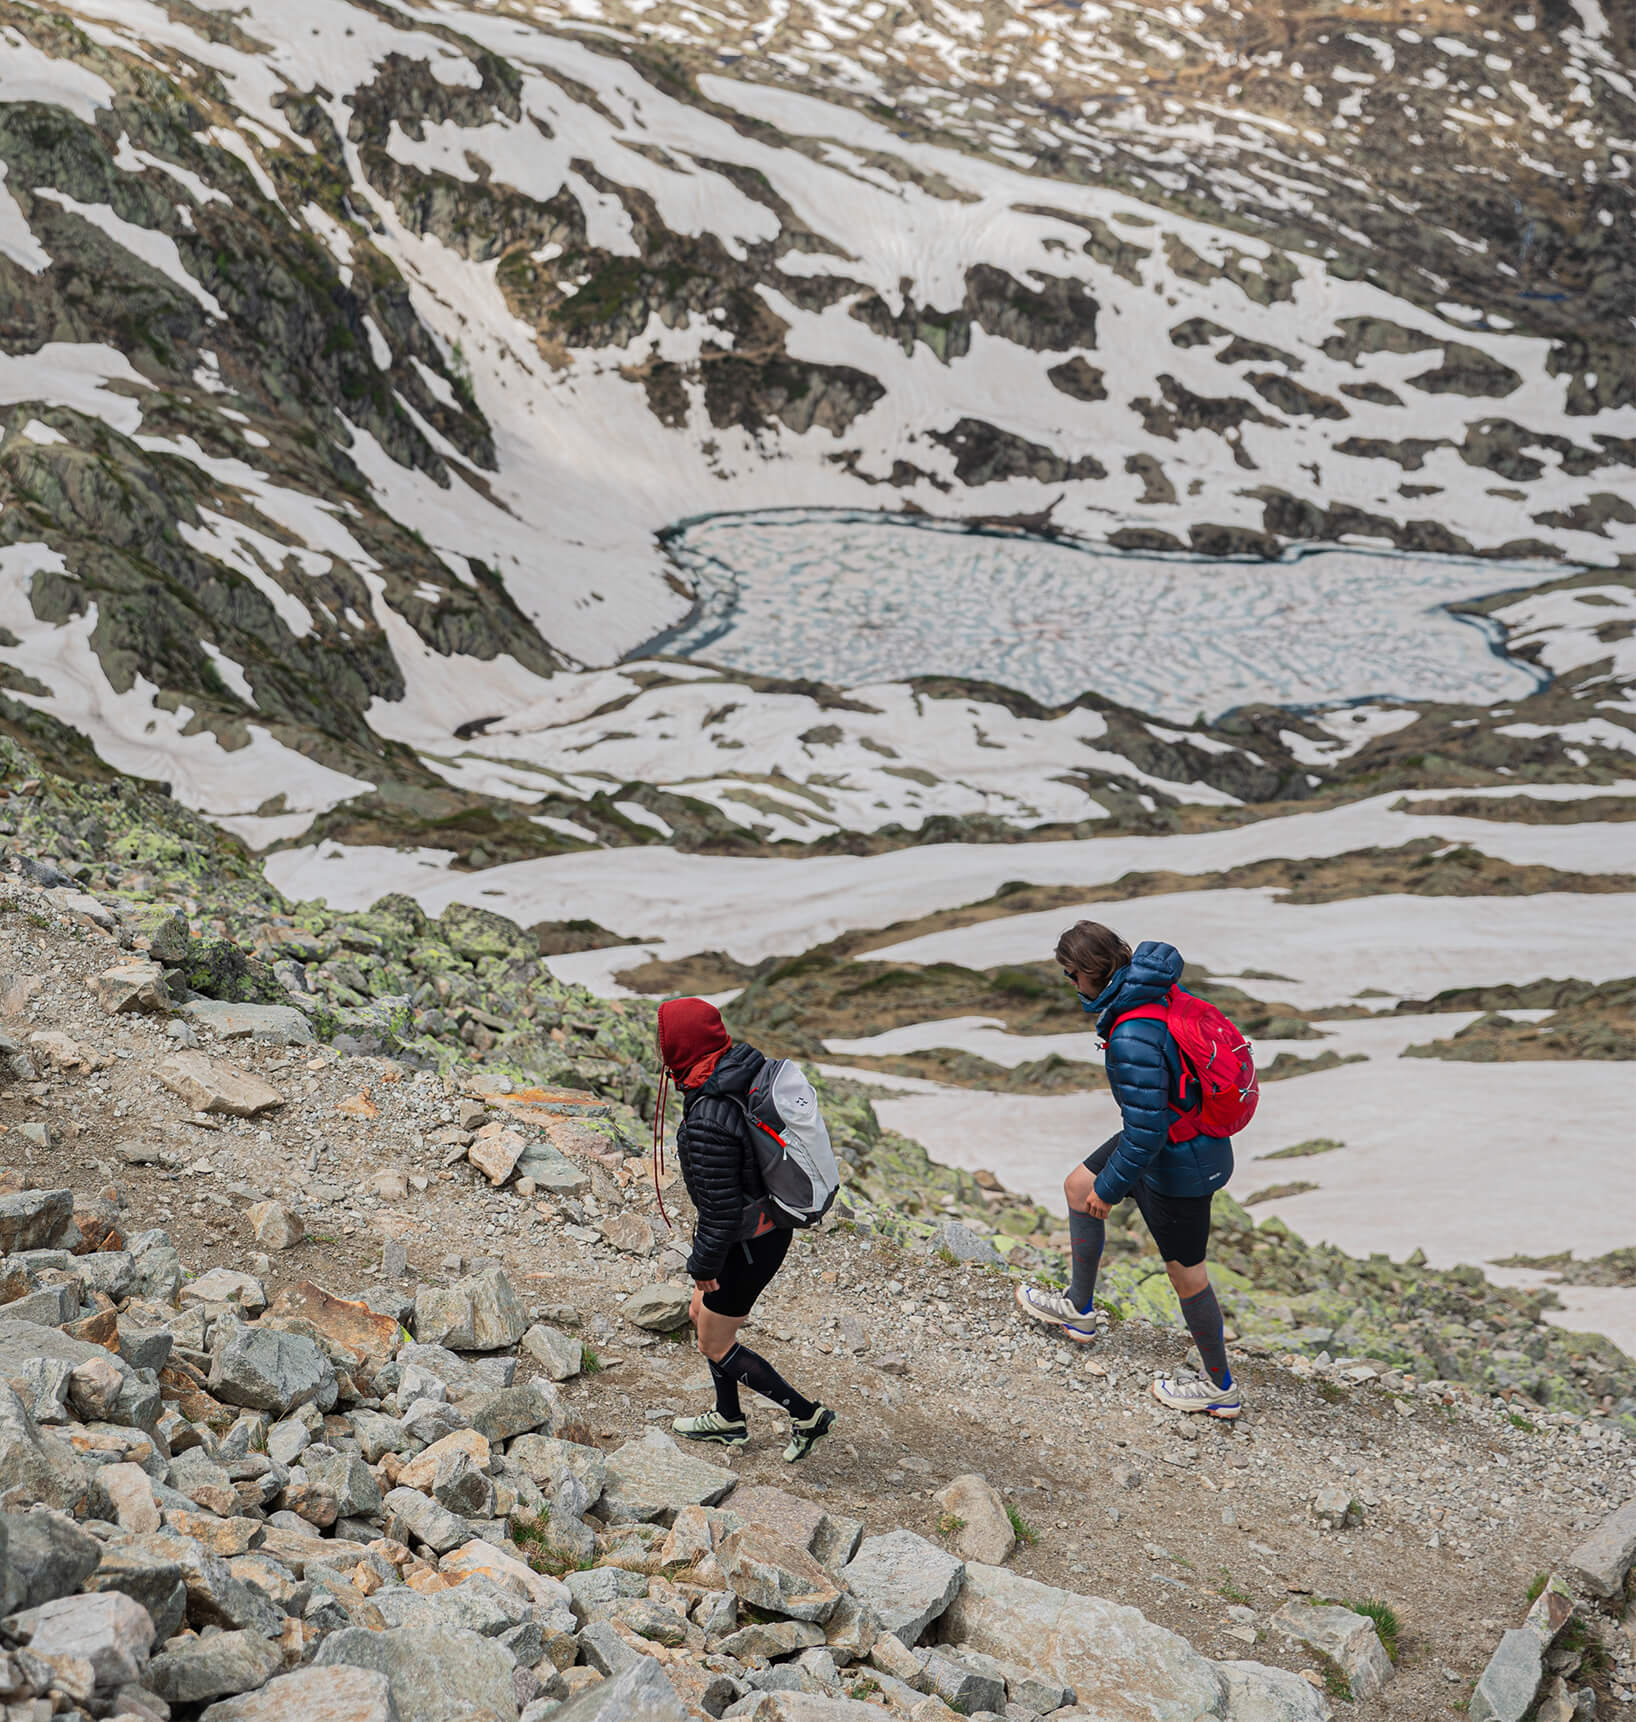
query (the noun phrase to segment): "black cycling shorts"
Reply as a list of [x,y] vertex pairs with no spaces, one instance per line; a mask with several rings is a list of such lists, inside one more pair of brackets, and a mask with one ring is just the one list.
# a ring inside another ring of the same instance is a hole
[[714,1313],[739,1318],[748,1316],[761,1293],[779,1271],[790,1247],[792,1231],[784,1227],[775,1227],[756,1238],[730,1246],[724,1263],[717,1275],[718,1289],[703,1296],[704,1307]]
[[[1175,1197],[1156,1192],[1144,1181],[1138,1181],[1128,1192],[1136,1204],[1164,1260],[1186,1267],[1196,1266],[1205,1260],[1210,1230],[1212,1196],[1208,1194],[1195,1197]],[[1110,1138],[1083,1162],[1093,1176],[1105,1167],[1123,1138],[1122,1132]]]

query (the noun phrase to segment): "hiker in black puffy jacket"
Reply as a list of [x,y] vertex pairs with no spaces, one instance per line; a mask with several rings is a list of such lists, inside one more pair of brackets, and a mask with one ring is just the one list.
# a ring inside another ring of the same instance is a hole
[[1156,1242],[1203,1363],[1204,1374],[1160,1377],[1153,1385],[1154,1397],[1174,1409],[1232,1420],[1241,1413],[1241,1395],[1228,1363],[1222,1314],[1205,1265],[1213,1193],[1224,1185],[1234,1169],[1231,1139],[1199,1134],[1172,1141],[1171,1132],[1183,1112],[1184,1060],[1165,1020],[1126,1014],[1165,1001],[1179,984],[1184,964],[1174,946],[1145,941],[1134,952],[1111,928],[1083,920],[1061,935],[1056,957],[1105,1041],[1108,1084],[1121,1112],[1122,1129],[1070,1172],[1064,1187],[1069,1213],[1072,1276],[1064,1292],[1019,1284],[1014,1297],[1030,1318],[1059,1327],[1081,1344],[1095,1340],[1094,1290],[1105,1237],[1104,1222],[1112,1206],[1128,1195],[1134,1200]]
[[765,1060],[756,1048],[730,1040],[717,1008],[698,998],[667,1001],[658,1011],[659,1050],[667,1072],[680,1091],[684,1113],[675,1138],[684,1181],[698,1218],[687,1270],[696,1284],[690,1310],[700,1350],[708,1361],[716,1394],[716,1407],[700,1415],[675,1419],[672,1429],[687,1438],[737,1446],[748,1442],[747,1421],[738,1398],[741,1384],[781,1406],[791,1417],[791,1438],[783,1457],[796,1463],[834,1426],[834,1411],[801,1395],[761,1356],[737,1343],[737,1334],[759,1296],[781,1267],[790,1245],[791,1231],[775,1222],[749,1133],[746,1098]]

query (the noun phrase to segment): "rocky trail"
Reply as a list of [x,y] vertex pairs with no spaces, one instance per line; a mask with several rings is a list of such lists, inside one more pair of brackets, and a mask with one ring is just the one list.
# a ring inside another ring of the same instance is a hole
[[[314,1039],[312,1011],[194,996],[135,926],[156,924],[19,855],[0,895],[0,960],[10,1081],[1,1089],[0,1500],[4,1501],[7,1719],[62,1714],[272,1720],[748,1716],[804,1722],[885,1714],[1237,1719],[1401,1716],[1616,1716],[1636,1685],[1623,1575],[1635,1550],[1632,1450],[1616,1416],[1559,1410],[1247,1337],[1234,1349],[1251,1410],[1236,1426],[1178,1419],[1147,1395],[1150,1376],[1183,1360],[1184,1336],[1130,1313],[1087,1352],[1021,1324],[1007,1271],[974,1223],[919,1223],[850,1182],[837,1220],[802,1238],[752,1326],[754,1342],[840,1414],[836,1433],[796,1471],[782,1463],[782,1419],[755,1410],[745,1451],[677,1450],[667,1424],[708,1398],[706,1370],[688,1342],[681,1264],[642,1164],[639,1109],[591,1087],[528,1088],[472,1055],[435,1069]],[[1386,1605],[1387,1636],[1343,1603]],[[673,1181],[665,1205],[685,1233],[685,1197]]]

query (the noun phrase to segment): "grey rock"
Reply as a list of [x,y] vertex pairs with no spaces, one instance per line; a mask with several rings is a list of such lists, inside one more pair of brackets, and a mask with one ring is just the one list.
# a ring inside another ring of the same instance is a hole
[[423,1286],[417,1290],[414,1307],[414,1331],[418,1343],[464,1349],[475,1349],[475,1311],[472,1298],[462,1284],[447,1288]]
[[246,1692],[261,1686],[282,1668],[282,1657],[277,1645],[254,1631],[233,1631],[187,1641],[155,1657],[149,1666],[145,1681],[156,1694],[171,1704],[193,1703]]
[[714,1647],[718,1652],[744,1660],[758,1656],[770,1659],[793,1654],[805,1648],[826,1643],[824,1629],[812,1623],[788,1620],[748,1624],[719,1640]]
[[1362,1508],[1347,1489],[1334,1485],[1329,1485],[1319,1490],[1312,1503],[1313,1517],[1326,1528],[1339,1530],[1362,1522]]
[[311,1044],[314,1038],[306,1015],[293,1005],[245,1004],[195,997],[182,1007],[184,1016],[223,1039],[254,1038],[281,1044]]
[[930,1693],[962,1715],[970,1716],[980,1711],[1001,1711],[1007,1700],[1006,1686],[1002,1677],[935,1649],[926,1658],[923,1669]]
[[1622,1592],[1625,1577],[1636,1560],[1636,1497],[1608,1517],[1572,1551],[1563,1570],[1571,1583],[1601,1599],[1613,1599]]
[[519,1712],[512,1684],[513,1658],[504,1647],[471,1631],[447,1628],[398,1628],[377,1632],[352,1626],[330,1635],[318,1648],[316,1667],[351,1666],[373,1669],[387,1677],[402,1722],[447,1722],[487,1709],[503,1722],[517,1722]]
[[507,1460],[520,1468],[543,1489],[553,1493],[564,1475],[573,1475],[586,1485],[586,1507],[593,1505],[602,1494],[606,1477],[606,1457],[600,1449],[536,1434],[525,1434],[511,1441],[506,1450]]
[[472,1529],[465,1519],[451,1513],[437,1502],[413,1489],[395,1488],[384,1498],[383,1511],[389,1522],[394,1516],[402,1521],[416,1540],[426,1544],[440,1556],[470,1540]]
[[409,1404],[402,1414],[400,1420],[411,1441],[422,1446],[429,1446],[446,1436],[471,1426],[469,1416],[457,1406],[425,1399],[418,1399]]
[[366,1463],[355,1453],[337,1452],[323,1457],[304,1456],[304,1467],[309,1481],[329,1490],[334,1495],[339,1515],[370,1517],[380,1511],[382,1500],[380,1488]]
[[179,1256],[166,1232],[156,1228],[139,1233],[126,1241],[135,1266],[135,1276],[132,1287],[133,1295],[163,1303],[173,1299],[181,1284],[183,1275]]
[[365,1461],[373,1466],[388,1452],[408,1453],[416,1444],[402,1422],[371,1409],[357,1408],[351,1414],[353,1429]]
[[1075,1689],[1076,1703],[1090,1714],[1138,1715],[1148,1722],[1193,1722],[1218,1713],[1223,1689],[1219,1671],[1178,1635],[1148,1621],[1138,1610],[1092,1596],[1080,1595],[1028,1579],[1000,1567],[969,1563],[959,1593],[943,1617],[939,1635],[948,1643],[1023,1665]]
[[963,1522],[950,1540],[961,1558],[993,1565],[1003,1564],[1015,1547],[1016,1535],[1003,1499],[995,1488],[980,1474],[966,1473],[955,1478],[935,1495],[945,1513]]
[[486,1519],[495,1516],[496,1490],[486,1471],[479,1467],[468,1452],[453,1447],[439,1458],[432,1485],[432,1497],[451,1512],[469,1519]]
[[676,1331],[687,1323],[692,1293],[691,1285],[658,1283],[641,1288],[629,1296],[620,1311],[625,1319],[642,1328],[657,1332]]
[[564,1582],[570,1593],[576,1618],[583,1620],[588,1619],[590,1610],[598,1605],[646,1595],[648,1587],[646,1575],[615,1567],[594,1567],[586,1570],[566,1573]]
[[444,1625],[474,1631],[483,1636],[497,1638],[528,1621],[533,1606],[528,1600],[478,1575],[430,1597]]
[[938,1225],[937,1244],[939,1248],[948,1252],[958,1261],[988,1264],[999,1263],[1003,1258],[988,1240],[965,1223],[952,1219],[945,1219]]
[[536,1323],[525,1332],[520,1342],[520,1349],[535,1359],[552,1382],[562,1382],[580,1374],[583,1358],[582,1341],[548,1325]]
[[562,1197],[579,1197],[591,1189],[590,1176],[558,1150],[542,1142],[532,1142],[526,1146],[515,1168],[516,1176],[532,1178],[538,1190],[548,1195]]
[[1478,1681],[1467,1708],[1472,1722],[1519,1722],[1536,1703],[1545,1672],[1545,1657],[1575,1610],[1572,1596],[1562,1578],[1554,1574],[1530,1607],[1522,1626],[1505,1632]]
[[171,1553],[162,1538],[113,1537],[100,1551],[100,1561],[84,1582],[87,1590],[99,1592],[121,1592],[142,1606],[153,1621],[153,1643],[162,1643],[175,1633],[185,1617],[187,1592],[182,1562]]
[[1232,1722],[1331,1722],[1333,1711],[1322,1693],[1298,1674],[1252,1661],[1229,1661],[1217,1664],[1226,1689],[1224,1715]]
[[38,1507],[26,1513],[7,1512],[0,1517],[5,1527],[6,1559],[0,1566],[0,1601],[6,1613],[38,1607],[75,1592],[97,1567],[102,1555],[102,1545],[62,1513]]
[[6,1319],[33,1323],[45,1326],[55,1326],[78,1319],[80,1299],[78,1287],[71,1281],[42,1285],[3,1306]]
[[168,1362],[175,1342],[174,1336],[169,1330],[159,1327],[145,1327],[122,1316],[119,1322],[118,1337],[119,1354],[132,1369],[156,1373],[164,1368]]
[[516,1366],[515,1358],[507,1356],[462,1356],[444,1346],[417,1342],[400,1348],[396,1360],[403,1366],[406,1383],[411,1369],[442,1382],[450,1396],[457,1398],[494,1391],[513,1384]]
[[737,1484],[737,1474],[681,1450],[670,1436],[653,1429],[637,1439],[627,1442],[607,1457],[602,1511],[610,1522],[667,1522],[685,1505],[715,1505]]
[[1341,1606],[1289,1602],[1272,1616],[1271,1625],[1281,1633],[1310,1647],[1334,1662],[1350,1682],[1354,1699],[1365,1699],[1380,1691],[1395,1676],[1395,1670],[1379,1638],[1372,1620]]
[[199,1626],[212,1625],[234,1630],[247,1629],[272,1638],[282,1629],[281,1611],[260,1591],[235,1578],[227,1560],[193,1538],[166,1531],[136,1540],[143,1546],[173,1557],[181,1570],[190,1621]]
[[54,1247],[73,1223],[73,1193],[71,1189],[23,1191],[0,1197],[0,1254],[11,1254],[21,1251]]
[[232,1335],[214,1358],[209,1380],[211,1394],[227,1403],[267,1411],[282,1417],[295,1407],[309,1402],[326,1411],[335,1404],[337,1385],[334,1368],[313,1340],[305,1336],[244,1327]]
[[[60,1424],[69,1420],[68,1399],[75,1365],[63,1358],[34,1358],[29,1361],[14,1380],[21,1392],[27,1409],[36,1424]],[[17,1301],[25,1305],[44,1293],[39,1293]]]
[[125,1594],[116,1591],[62,1597],[12,1617],[6,1624],[38,1654],[79,1657],[91,1663],[98,1687],[110,1687],[141,1680],[147,1667],[154,1625],[146,1610]]
[[552,1383],[536,1379],[520,1385],[505,1388],[470,1402],[467,1407],[471,1426],[493,1443],[503,1442],[517,1436],[539,1430],[550,1436],[563,1412],[563,1401]]
[[827,1572],[805,1548],[790,1546],[764,1524],[752,1523],[726,1537],[714,1553],[732,1590],[750,1607],[786,1617],[820,1624],[830,1619],[842,1594]]
[[73,1273],[87,1293],[100,1292],[116,1300],[122,1300],[128,1295],[135,1277],[135,1261],[127,1250],[100,1250],[74,1259]]
[[594,1620],[580,1632],[581,1659],[589,1666],[606,1676],[616,1676],[642,1659],[607,1620]]
[[252,1318],[265,1309],[267,1302],[265,1286],[259,1277],[224,1266],[218,1266],[184,1284],[179,1293],[180,1303],[233,1304]]
[[388,1679],[374,1670],[352,1667],[309,1667],[278,1676],[257,1691],[217,1702],[206,1709],[200,1722],[401,1722]]
[[632,1663],[618,1674],[591,1687],[550,1713],[551,1722],[688,1722],[689,1711],[655,1660],[633,1654]]
[[473,1307],[474,1339],[470,1349],[478,1351],[494,1351],[512,1348],[520,1341],[528,1326],[526,1313],[503,1269],[494,1267],[468,1277],[461,1285],[470,1295]]
[[842,1570],[840,1577],[848,1589],[875,1610],[885,1630],[896,1635],[906,1646],[913,1646],[930,1623],[942,1616],[961,1588],[966,1564],[935,1544],[901,1528],[878,1537],[864,1539],[853,1559]]

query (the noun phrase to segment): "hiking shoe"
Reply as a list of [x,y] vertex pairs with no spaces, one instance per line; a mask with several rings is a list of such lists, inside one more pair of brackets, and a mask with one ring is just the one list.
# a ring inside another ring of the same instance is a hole
[[1224,1420],[1236,1419],[1241,1413],[1242,1403],[1237,1382],[1223,1388],[1218,1387],[1208,1376],[1189,1374],[1173,1377],[1160,1377],[1152,1383],[1152,1393],[1161,1404],[1181,1412],[1202,1413]]
[[1015,1300],[1022,1311],[1036,1321],[1061,1327],[1070,1337],[1082,1344],[1091,1343],[1098,1336],[1094,1311],[1078,1312],[1064,1293],[1048,1291],[1025,1284],[1019,1284],[1015,1292]]
[[810,1418],[804,1421],[791,1419],[791,1439],[784,1452],[784,1461],[793,1464],[805,1457],[819,1441],[832,1430],[836,1420],[834,1411],[820,1404]]
[[673,1420],[672,1427],[675,1433],[689,1439],[731,1446],[746,1445],[749,1439],[746,1419],[730,1420],[713,1408],[700,1415],[691,1417],[679,1417]]

